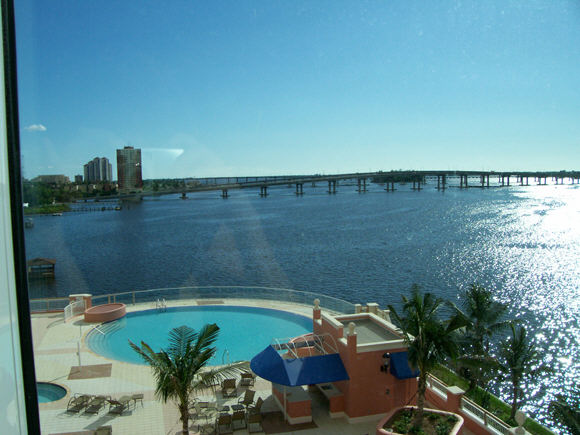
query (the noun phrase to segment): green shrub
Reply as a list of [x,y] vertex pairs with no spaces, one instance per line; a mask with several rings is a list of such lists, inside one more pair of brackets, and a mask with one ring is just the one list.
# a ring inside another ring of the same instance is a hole
[[448,423],[444,422],[445,423],[440,423],[436,425],[435,430],[437,435],[447,435],[451,431],[451,427]]

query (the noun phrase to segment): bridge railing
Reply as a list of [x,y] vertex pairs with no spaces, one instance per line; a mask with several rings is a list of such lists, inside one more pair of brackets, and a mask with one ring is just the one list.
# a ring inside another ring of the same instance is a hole
[[[351,314],[355,312],[355,305],[346,301],[325,295],[290,289],[263,287],[231,286],[198,286],[190,287],[164,288],[97,295],[92,296],[93,305],[98,305],[106,303],[124,303],[128,305],[143,303],[154,302],[158,299],[164,299],[168,301],[191,300],[206,300],[237,299],[266,300],[288,302],[312,307],[314,299],[319,299],[321,307],[338,313]],[[68,303],[68,298],[59,298],[57,304],[55,299],[34,299],[30,301],[31,312],[62,311]]]

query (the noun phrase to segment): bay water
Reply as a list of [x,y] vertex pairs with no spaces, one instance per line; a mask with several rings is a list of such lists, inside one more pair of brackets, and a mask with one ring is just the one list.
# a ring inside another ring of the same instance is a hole
[[[106,294],[126,291],[185,286],[259,286],[289,288],[333,296],[354,303],[398,304],[413,284],[460,305],[462,292],[473,282],[492,290],[497,299],[509,305],[509,318],[519,318],[537,342],[544,360],[554,371],[526,387],[526,396],[531,398],[524,409],[541,419],[545,417],[547,404],[559,392],[571,394],[580,373],[580,186],[572,185],[522,186],[436,190],[431,183],[419,192],[411,190],[409,185],[399,185],[396,192],[385,192],[383,185],[371,184],[366,193],[358,193],[353,183],[340,185],[336,194],[327,194],[327,185],[304,186],[304,196],[296,196],[293,186],[269,187],[267,198],[258,197],[259,189],[231,191],[229,199],[222,199],[217,191],[191,194],[183,201],[177,194],[145,199],[141,202],[125,205],[121,211],[66,213],[62,216],[39,216],[25,234],[27,258],[44,257],[57,259],[55,281],[30,283],[31,298],[63,296],[74,293]],[[507,387],[496,391],[506,399]]]

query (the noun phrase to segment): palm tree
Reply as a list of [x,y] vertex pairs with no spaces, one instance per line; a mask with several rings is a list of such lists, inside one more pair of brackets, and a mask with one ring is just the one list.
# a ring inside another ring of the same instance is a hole
[[568,402],[563,395],[558,395],[556,400],[551,401],[548,408],[553,418],[563,426],[564,426],[574,435],[580,435],[580,412],[579,401],[580,395],[577,390],[573,395],[571,402]]
[[426,387],[428,375],[438,363],[442,362],[448,357],[454,357],[457,353],[457,346],[454,331],[465,326],[465,320],[460,316],[456,315],[447,321],[439,320],[438,312],[444,305],[443,299],[436,298],[430,293],[422,294],[418,286],[413,284],[410,300],[402,296],[404,316],[400,316],[392,305],[389,305],[389,309],[397,326],[402,330],[404,338],[408,346],[408,356],[410,364],[420,370],[417,395],[417,411],[414,417],[413,426],[418,427],[422,426]]
[[500,343],[499,350],[499,368],[505,378],[509,379],[511,383],[511,390],[512,402],[510,419],[513,419],[518,408],[520,398],[523,398],[523,385],[528,380],[535,378],[541,373],[548,371],[546,367],[541,364],[541,360],[533,341],[528,340],[525,327],[520,326],[516,329],[515,323],[510,323],[512,335]]
[[187,326],[181,326],[172,329],[169,334],[169,348],[156,353],[149,345],[142,341],[141,348],[129,340],[130,345],[152,369],[156,380],[156,396],[165,402],[169,399],[176,401],[179,409],[183,433],[188,433],[189,421],[189,407],[190,399],[193,393],[207,388],[212,388],[222,379],[240,371],[247,364],[243,363],[234,364],[220,368],[206,368],[217,349],[213,345],[218,336],[219,328],[216,324],[207,324],[198,332]]
[[469,369],[467,377],[470,381],[469,390],[474,390],[477,386],[482,384],[487,370],[497,366],[496,360],[490,356],[490,346],[491,336],[509,326],[510,322],[502,319],[507,309],[507,305],[494,300],[492,292],[477,284],[471,284],[463,294],[461,309],[453,305],[457,313],[464,316],[467,322],[462,342],[464,355],[459,360],[464,367]]

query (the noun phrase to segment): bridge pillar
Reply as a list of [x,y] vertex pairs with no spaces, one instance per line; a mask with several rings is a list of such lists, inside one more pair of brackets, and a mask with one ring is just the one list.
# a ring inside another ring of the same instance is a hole
[[328,193],[331,194],[335,194],[336,192],[336,190],[337,180],[329,180],[328,183],[329,188]]
[[442,175],[442,190],[445,190],[446,188],[446,175],[444,175],[446,174]]
[[484,187],[485,175],[483,174],[481,174],[480,177],[481,188],[483,188]]
[[267,186],[263,185],[265,186],[260,186],[260,196],[262,197],[266,197],[268,195],[267,190]]
[[[358,188],[357,190],[359,193],[364,192],[366,192],[366,178],[358,178],[357,180],[358,184]],[[362,187],[361,185],[362,183]]]
[[296,195],[303,195],[303,183],[296,183]]
[[316,184],[313,180],[311,186],[312,187],[316,187]]
[[510,175],[505,176],[507,177],[507,186],[510,186]]
[[386,188],[384,189],[388,192],[390,191],[394,192],[394,181],[392,181],[386,180],[386,184],[385,182]]
[[228,190],[226,189],[222,189],[222,195],[221,195],[223,199],[227,199],[228,197]]

